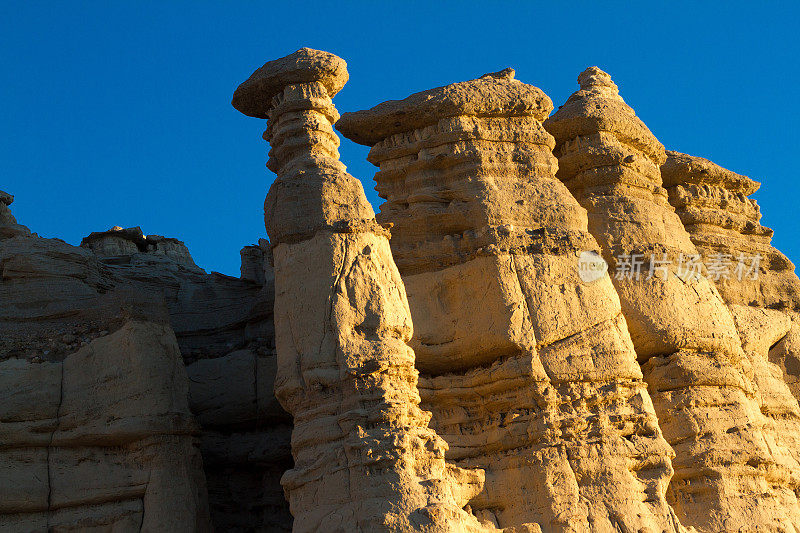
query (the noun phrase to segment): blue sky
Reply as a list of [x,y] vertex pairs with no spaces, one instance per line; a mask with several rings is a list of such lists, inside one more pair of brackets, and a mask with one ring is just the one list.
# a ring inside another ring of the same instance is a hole
[[[626,100],[667,148],[705,157],[763,183],[756,196],[765,214],[762,223],[775,229],[774,243],[794,261],[800,261],[800,188],[797,177],[799,131],[798,2],[659,2],[647,7],[633,2],[545,2],[267,2],[5,2],[0,7],[0,98],[0,121],[5,133],[0,148],[0,188],[17,196],[12,209],[19,220],[41,235],[77,244],[84,235],[114,226],[141,226],[145,232],[177,237],[187,243],[197,263],[208,270],[238,275],[240,248],[263,237],[263,199],[274,176],[265,167],[267,145],[261,138],[264,121],[245,117],[229,106],[232,92],[257,66],[306,46],[331,51],[347,60],[351,80],[334,101],[341,112],[362,109],[422,90],[514,66],[518,79],[540,87],[559,105],[577,88],[576,77],[585,67],[596,64],[611,74]],[[374,167],[365,161],[367,149],[343,139],[341,155],[351,174],[361,179],[374,206],[380,202],[373,190]]]

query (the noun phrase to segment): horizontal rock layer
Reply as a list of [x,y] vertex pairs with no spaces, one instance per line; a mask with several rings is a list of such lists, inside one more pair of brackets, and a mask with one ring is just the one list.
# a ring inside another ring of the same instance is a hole
[[[338,129],[355,141],[373,144],[368,159],[379,166],[376,189],[385,200],[377,220],[392,224],[392,251],[405,281],[415,329],[413,340],[423,405],[433,413],[432,425],[450,446],[446,456],[462,467],[486,470],[485,487],[469,501],[479,519],[501,528],[552,531],[681,529],[665,500],[664,491],[672,473],[670,448],[662,437],[615,292],[606,274],[585,282],[579,276],[579,255],[600,249],[587,230],[586,213],[555,176],[554,140],[540,124],[550,110],[549,100],[533,99],[541,91],[505,76],[489,75],[343,116]],[[531,95],[532,100],[516,105],[515,94]],[[404,118],[392,123],[394,117],[397,108]]]

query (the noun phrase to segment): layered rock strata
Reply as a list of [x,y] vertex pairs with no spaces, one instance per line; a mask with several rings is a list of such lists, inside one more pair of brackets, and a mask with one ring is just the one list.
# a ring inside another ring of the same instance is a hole
[[[93,248],[99,241],[88,237],[80,249],[58,240],[37,237],[13,221],[15,238],[0,238],[0,361],[6,407],[0,415],[0,428],[30,428],[45,439],[44,445],[10,435],[8,443],[0,437],[0,446],[19,453],[46,455],[55,477],[42,483],[61,492],[48,506],[37,503],[15,508],[27,486],[16,487],[16,479],[37,477],[40,462],[9,462],[8,478],[0,477],[0,486],[7,501],[0,523],[15,531],[39,531],[42,522],[59,531],[109,527],[115,531],[137,531],[141,524],[153,531],[202,531],[213,528],[225,531],[290,531],[291,517],[278,480],[292,462],[289,447],[291,421],[276,401],[272,389],[276,367],[272,315],[274,292],[267,257],[250,250],[248,268],[262,261],[261,283],[204,272],[195,266],[187,251],[177,257],[151,246]],[[63,386],[71,411],[83,409],[83,421],[71,415],[75,427],[86,425],[90,435],[62,443],[60,429],[68,411],[49,408]],[[106,238],[123,242],[144,242],[142,231],[115,229]],[[87,452],[80,468],[53,462],[66,453],[75,455],[75,449]],[[118,419],[130,421],[95,431],[92,425]],[[151,244],[178,240],[147,237]],[[185,487],[195,487],[197,495],[190,498]],[[0,234],[9,235],[7,216]]]
[[800,399],[800,281],[790,260],[770,244],[773,232],[760,224],[761,214],[757,201],[749,197],[758,190],[760,184],[743,175],[737,174],[703,158],[667,151],[667,159],[661,168],[664,185],[669,193],[669,199],[682,221],[705,264],[713,269],[713,279],[723,299],[730,304],[776,310],[791,317],[790,329],[770,352],[770,360],[782,369],[784,379],[796,398]]
[[444,460],[446,445],[428,426],[430,414],[420,410],[413,351],[407,345],[412,329],[404,288],[391,255],[386,231],[376,223],[361,186],[338,160],[338,139],[331,128],[338,116],[331,99],[347,81],[346,63],[334,55],[305,48],[289,56],[265,64],[236,90],[232,104],[246,115],[269,119],[264,137],[271,145],[268,167],[278,175],[265,201],[265,220],[275,261],[275,321],[278,364],[275,389],[279,401],[293,416],[292,448],[295,464],[281,479],[294,517],[294,531],[470,531],[483,529],[473,516],[461,509],[480,487],[483,475],[450,466]]
[[0,228],[0,462],[0,531],[152,531],[199,532],[211,530],[201,458],[194,439],[198,430],[188,404],[188,380],[165,306],[151,296],[104,284],[101,265],[91,252],[55,240],[38,238],[5,217]]
[[[348,138],[371,147],[368,159],[380,168],[375,177],[380,196],[386,200],[377,219],[392,226],[392,252],[404,279],[415,328],[412,344],[417,356],[423,406],[433,412],[432,425],[449,444],[447,456],[461,466],[486,470],[486,487],[469,501],[476,516],[499,527],[535,531],[676,531],[681,529],[664,497],[671,474],[671,450],[662,437],[615,291],[599,257],[599,247],[587,230],[586,213],[556,178],[555,140],[541,126],[553,106],[543,91],[514,79],[514,70],[508,69],[476,79],[426,91],[364,111],[345,114],[336,126]],[[581,273],[580,262],[600,269]]]
[[669,193],[669,199],[687,230],[723,299],[730,307],[746,353],[752,363],[756,398],[762,413],[767,421],[766,427],[779,446],[772,447],[779,477],[775,484],[786,485],[786,477],[796,493],[800,474],[798,463],[800,456],[800,408],[798,404],[798,369],[800,361],[800,347],[797,342],[800,330],[800,281],[794,271],[794,265],[780,252],[769,244],[773,231],[760,225],[761,212],[756,201],[748,197],[760,187],[757,182],[721,167],[706,159],[668,151],[666,161],[661,168],[663,182]]
[[158,235],[144,235],[141,228],[137,227],[124,229],[119,226],[115,226],[106,232],[94,232],[82,240],[81,246],[92,250],[98,257],[105,258],[120,256],[128,256],[141,252],[165,256],[191,269],[201,270],[195,264],[185,244],[177,239],[165,237]]
[[614,283],[665,436],[676,452],[674,476],[667,497],[683,523],[705,531],[737,531],[744,525],[760,531],[783,531],[800,528],[800,508],[796,499],[797,465],[759,406],[760,391],[751,358],[744,352],[734,318],[704,270],[691,267],[689,258],[699,253],[668,200],[659,168],[667,158],[663,147],[619,95],[617,87],[606,73],[593,66],[577,78],[581,87],[544,125],[556,139],[560,178],[588,212],[589,230],[597,239],[614,275]]

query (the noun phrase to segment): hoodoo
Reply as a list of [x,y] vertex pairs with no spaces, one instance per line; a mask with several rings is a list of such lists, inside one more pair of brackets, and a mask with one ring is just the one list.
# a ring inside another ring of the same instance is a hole
[[514,79],[514,70],[507,70],[413,95],[404,100],[386,102],[366,111],[345,114],[337,126],[345,136],[372,147],[368,159],[380,168],[375,177],[379,194],[385,199],[378,221],[393,224],[391,245],[409,294],[423,406],[433,412],[432,424],[451,446],[447,456],[461,466],[486,470],[486,486],[470,503],[476,515],[504,528],[541,527],[543,531],[680,530],[663,493],[672,473],[672,451],[663,439],[610,278],[603,270],[582,280],[579,264],[588,257],[602,264],[597,243],[587,230],[586,212],[556,178],[555,140],[541,125],[552,109],[551,100],[537,88]]
[[275,261],[275,320],[278,363],[275,391],[280,402],[293,416],[292,446],[295,463],[282,479],[294,518],[294,531],[479,531],[487,529],[462,508],[481,487],[484,473],[460,469],[445,462],[446,443],[428,426],[430,414],[420,409],[413,350],[407,344],[413,330],[405,290],[389,249],[388,232],[376,222],[360,182],[348,174],[338,159],[338,139],[331,126],[339,118],[331,99],[348,79],[344,61],[332,54],[304,48],[289,56],[265,64],[237,89],[232,104],[246,115],[269,118],[264,137],[271,145],[268,167],[278,175],[266,198],[265,219]]
[[666,162],[666,150],[622,98],[610,75],[593,66],[577,77],[580,87],[544,125],[557,141],[558,176],[589,213],[589,231],[597,238],[606,259],[615,271],[614,281],[631,334],[665,436],[675,450],[675,474],[669,486],[668,499],[683,523],[709,531],[729,530],[735,525],[745,525],[766,531],[781,531],[787,526],[800,527],[800,509],[794,492],[797,466],[788,450],[779,444],[770,421],[763,416],[757,400],[758,388],[750,358],[745,354],[733,316],[717,290],[707,268],[698,268],[698,251],[668,199],[659,167]]

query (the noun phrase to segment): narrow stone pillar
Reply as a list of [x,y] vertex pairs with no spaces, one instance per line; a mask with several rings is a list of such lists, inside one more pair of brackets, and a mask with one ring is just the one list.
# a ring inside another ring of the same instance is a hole
[[742,526],[760,531],[785,531],[787,527],[800,528],[800,509],[782,464],[786,453],[771,437],[769,424],[759,407],[752,363],[744,351],[734,319],[704,269],[697,270],[690,259],[699,253],[668,199],[659,167],[667,160],[663,146],[623,100],[610,76],[595,66],[578,76],[580,87],[544,125],[557,141],[555,153],[559,161],[558,176],[588,212],[589,231],[596,237],[613,272],[614,281],[665,437],[675,449],[675,472],[667,496],[683,524],[705,531],[739,531]]
[[266,63],[236,90],[232,105],[247,115],[269,119],[264,137],[271,145],[268,167],[278,173],[265,202],[265,220],[274,256],[276,297],[275,319],[278,366],[275,389],[279,401],[294,418],[292,447],[295,464],[281,479],[291,507],[296,532],[327,531],[476,531],[485,529],[463,506],[482,487],[483,472],[463,470],[444,463],[445,442],[428,426],[430,413],[420,410],[413,350],[407,345],[413,329],[403,284],[391,255],[387,230],[377,224],[360,182],[348,174],[338,159],[338,139],[331,126],[339,118],[331,100],[349,78],[343,60],[329,53],[304,48],[286,57]]

